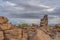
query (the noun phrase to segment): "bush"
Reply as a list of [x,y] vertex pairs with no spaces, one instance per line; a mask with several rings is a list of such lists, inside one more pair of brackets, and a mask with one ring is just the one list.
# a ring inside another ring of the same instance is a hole
[[26,24],[18,24],[17,28],[18,27],[19,28],[23,28],[29,26]]

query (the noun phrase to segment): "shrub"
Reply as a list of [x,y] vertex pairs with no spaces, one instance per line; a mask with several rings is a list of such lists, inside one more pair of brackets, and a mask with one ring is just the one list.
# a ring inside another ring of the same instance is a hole
[[18,24],[17,28],[18,27],[19,28],[23,28],[29,26],[26,24]]

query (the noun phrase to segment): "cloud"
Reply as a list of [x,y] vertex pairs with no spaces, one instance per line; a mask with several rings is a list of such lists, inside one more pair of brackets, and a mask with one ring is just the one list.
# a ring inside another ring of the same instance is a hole
[[[48,6],[38,3],[39,1],[34,0],[28,1],[30,0],[23,1],[25,0],[17,0],[19,1],[15,0],[17,1],[13,0],[5,0],[7,1],[3,1],[0,6],[1,6],[1,10],[3,11],[0,11],[3,15],[5,14],[4,13],[8,14],[4,16],[12,17],[11,18],[13,17],[14,19],[15,17],[18,18],[41,18],[41,15],[48,14],[49,14],[49,10],[52,11],[53,7],[52,10],[50,6]],[[47,12],[47,10],[48,10],[48,11]]]
[[[59,23],[60,21],[59,21],[60,19],[59,18],[60,17],[60,6],[59,5],[60,5],[60,1],[57,1],[57,0],[51,0],[51,1],[48,1],[48,0],[0,0],[0,15],[5,16],[12,18],[16,20],[17,18],[23,18],[23,19],[18,19],[19,21],[21,21],[22,24],[23,22],[27,22],[27,21],[31,20],[30,22],[34,22],[34,23],[37,23],[38,22],[38,20],[36,22],[35,21],[32,21],[32,20],[41,19],[45,14],[48,14],[49,15],[49,21],[50,21],[49,23],[54,23],[55,24],[55,23]],[[28,18],[26,20],[24,18]],[[56,20],[56,18],[58,19]],[[18,22],[19,24],[20,22]],[[45,1],[47,1],[45,2]],[[26,20],[28,20],[26,21]],[[15,18],[16,18],[16,19]],[[23,19],[24,19],[24,20]],[[23,20],[23,21],[22,20]],[[24,21],[25,20],[25,21]]]
[[21,24],[25,23],[30,24],[34,23],[35,24],[40,24],[40,19],[29,19],[17,18],[9,18],[10,22],[11,22],[15,24]]
[[55,15],[60,16],[60,7],[57,7],[52,13]]
[[[7,1],[3,1],[1,4],[3,5],[1,9],[2,11],[1,10],[2,15],[4,15],[12,18],[29,18],[38,19],[42,18],[42,16],[46,14],[51,15],[49,14],[53,15],[52,12],[53,11],[55,10],[55,6],[54,8],[51,6],[49,6],[42,4],[40,0],[39,1],[33,0],[28,1],[30,0],[23,1],[25,0],[17,0],[19,1],[15,0],[5,0]],[[51,12],[51,13],[50,14],[50,12]],[[7,15],[5,15],[5,14],[6,14]]]
[[7,1],[1,1],[0,6],[0,15],[6,16],[10,17],[8,16],[12,16],[10,15],[12,11],[12,13],[17,13],[19,12],[20,14],[19,10],[20,11],[24,10],[24,8],[16,5],[17,4]]
[[52,9],[47,9],[48,12],[51,12],[55,10],[55,8],[50,8]]
[[60,17],[58,16],[51,15],[48,17],[52,17],[53,18],[49,19],[49,24],[56,24],[60,23]]
[[[9,18],[9,21],[15,24],[21,24],[25,23],[30,24],[34,23],[35,24],[40,24],[40,20],[42,19],[32,19],[20,18]],[[60,23],[60,19],[59,16],[49,15],[49,17],[48,15],[49,19],[48,23],[51,24],[56,24]],[[50,18],[51,17],[53,18]]]
[[50,8],[52,7],[48,6],[42,4],[35,1],[28,2],[29,5],[40,7],[46,8]]

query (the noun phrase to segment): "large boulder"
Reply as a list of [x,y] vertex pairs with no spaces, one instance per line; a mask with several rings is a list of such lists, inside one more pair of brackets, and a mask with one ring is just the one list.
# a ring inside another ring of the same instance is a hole
[[60,28],[60,24],[56,24],[55,26],[56,28]]
[[40,24],[40,28],[44,29],[44,31],[47,31],[48,27],[48,15],[45,15],[41,20]]
[[21,40],[22,38],[22,29],[18,29],[20,28],[16,29],[6,30],[5,33],[6,38],[10,40]]
[[8,30],[14,28],[14,25],[10,24],[12,23],[7,23],[5,24],[0,24],[0,29],[3,30]]
[[4,36],[3,31],[0,31],[0,40],[4,40]]
[[59,32],[60,32],[60,24],[56,24],[54,28],[54,30],[55,30]]
[[8,19],[6,17],[0,16],[0,24],[7,23],[8,21]]

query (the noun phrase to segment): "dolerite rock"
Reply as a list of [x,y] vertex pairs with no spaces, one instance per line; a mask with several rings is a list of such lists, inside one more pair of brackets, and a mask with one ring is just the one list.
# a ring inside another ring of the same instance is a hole
[[0,40],[4,40],[4,36],[3,31],[0,31]]
[[56,28],[60,28],[60,24],[56,24],[55,26]]
[[6,17],[0,16],[0,24],[7,23],[8,21],[8,19]]
[[54,28],[55,29],[57,29],[55,30],[60,32],[60,24],[56,24]]
[[45,28],[48,26],[48,15],[46,15],[41,19],[40,26],[41,26]]
[[23,35],[22,40],[28,40],[28,34],[27,30],[23,30]]
[[47,31],[48,27],[48,15],[46,15],[41,19],[40,26],[44,31]]
[[7,30],[5,31],[5,35],[7,39],[12,40],[21,40],[22,38],[22,29],[17,28],[19,29],[14,28],[16,29]]
[[10,23],[6,23],[4,24],[0,24],[0,29],[3,30],[8,30],[14,28],[14,25]]

